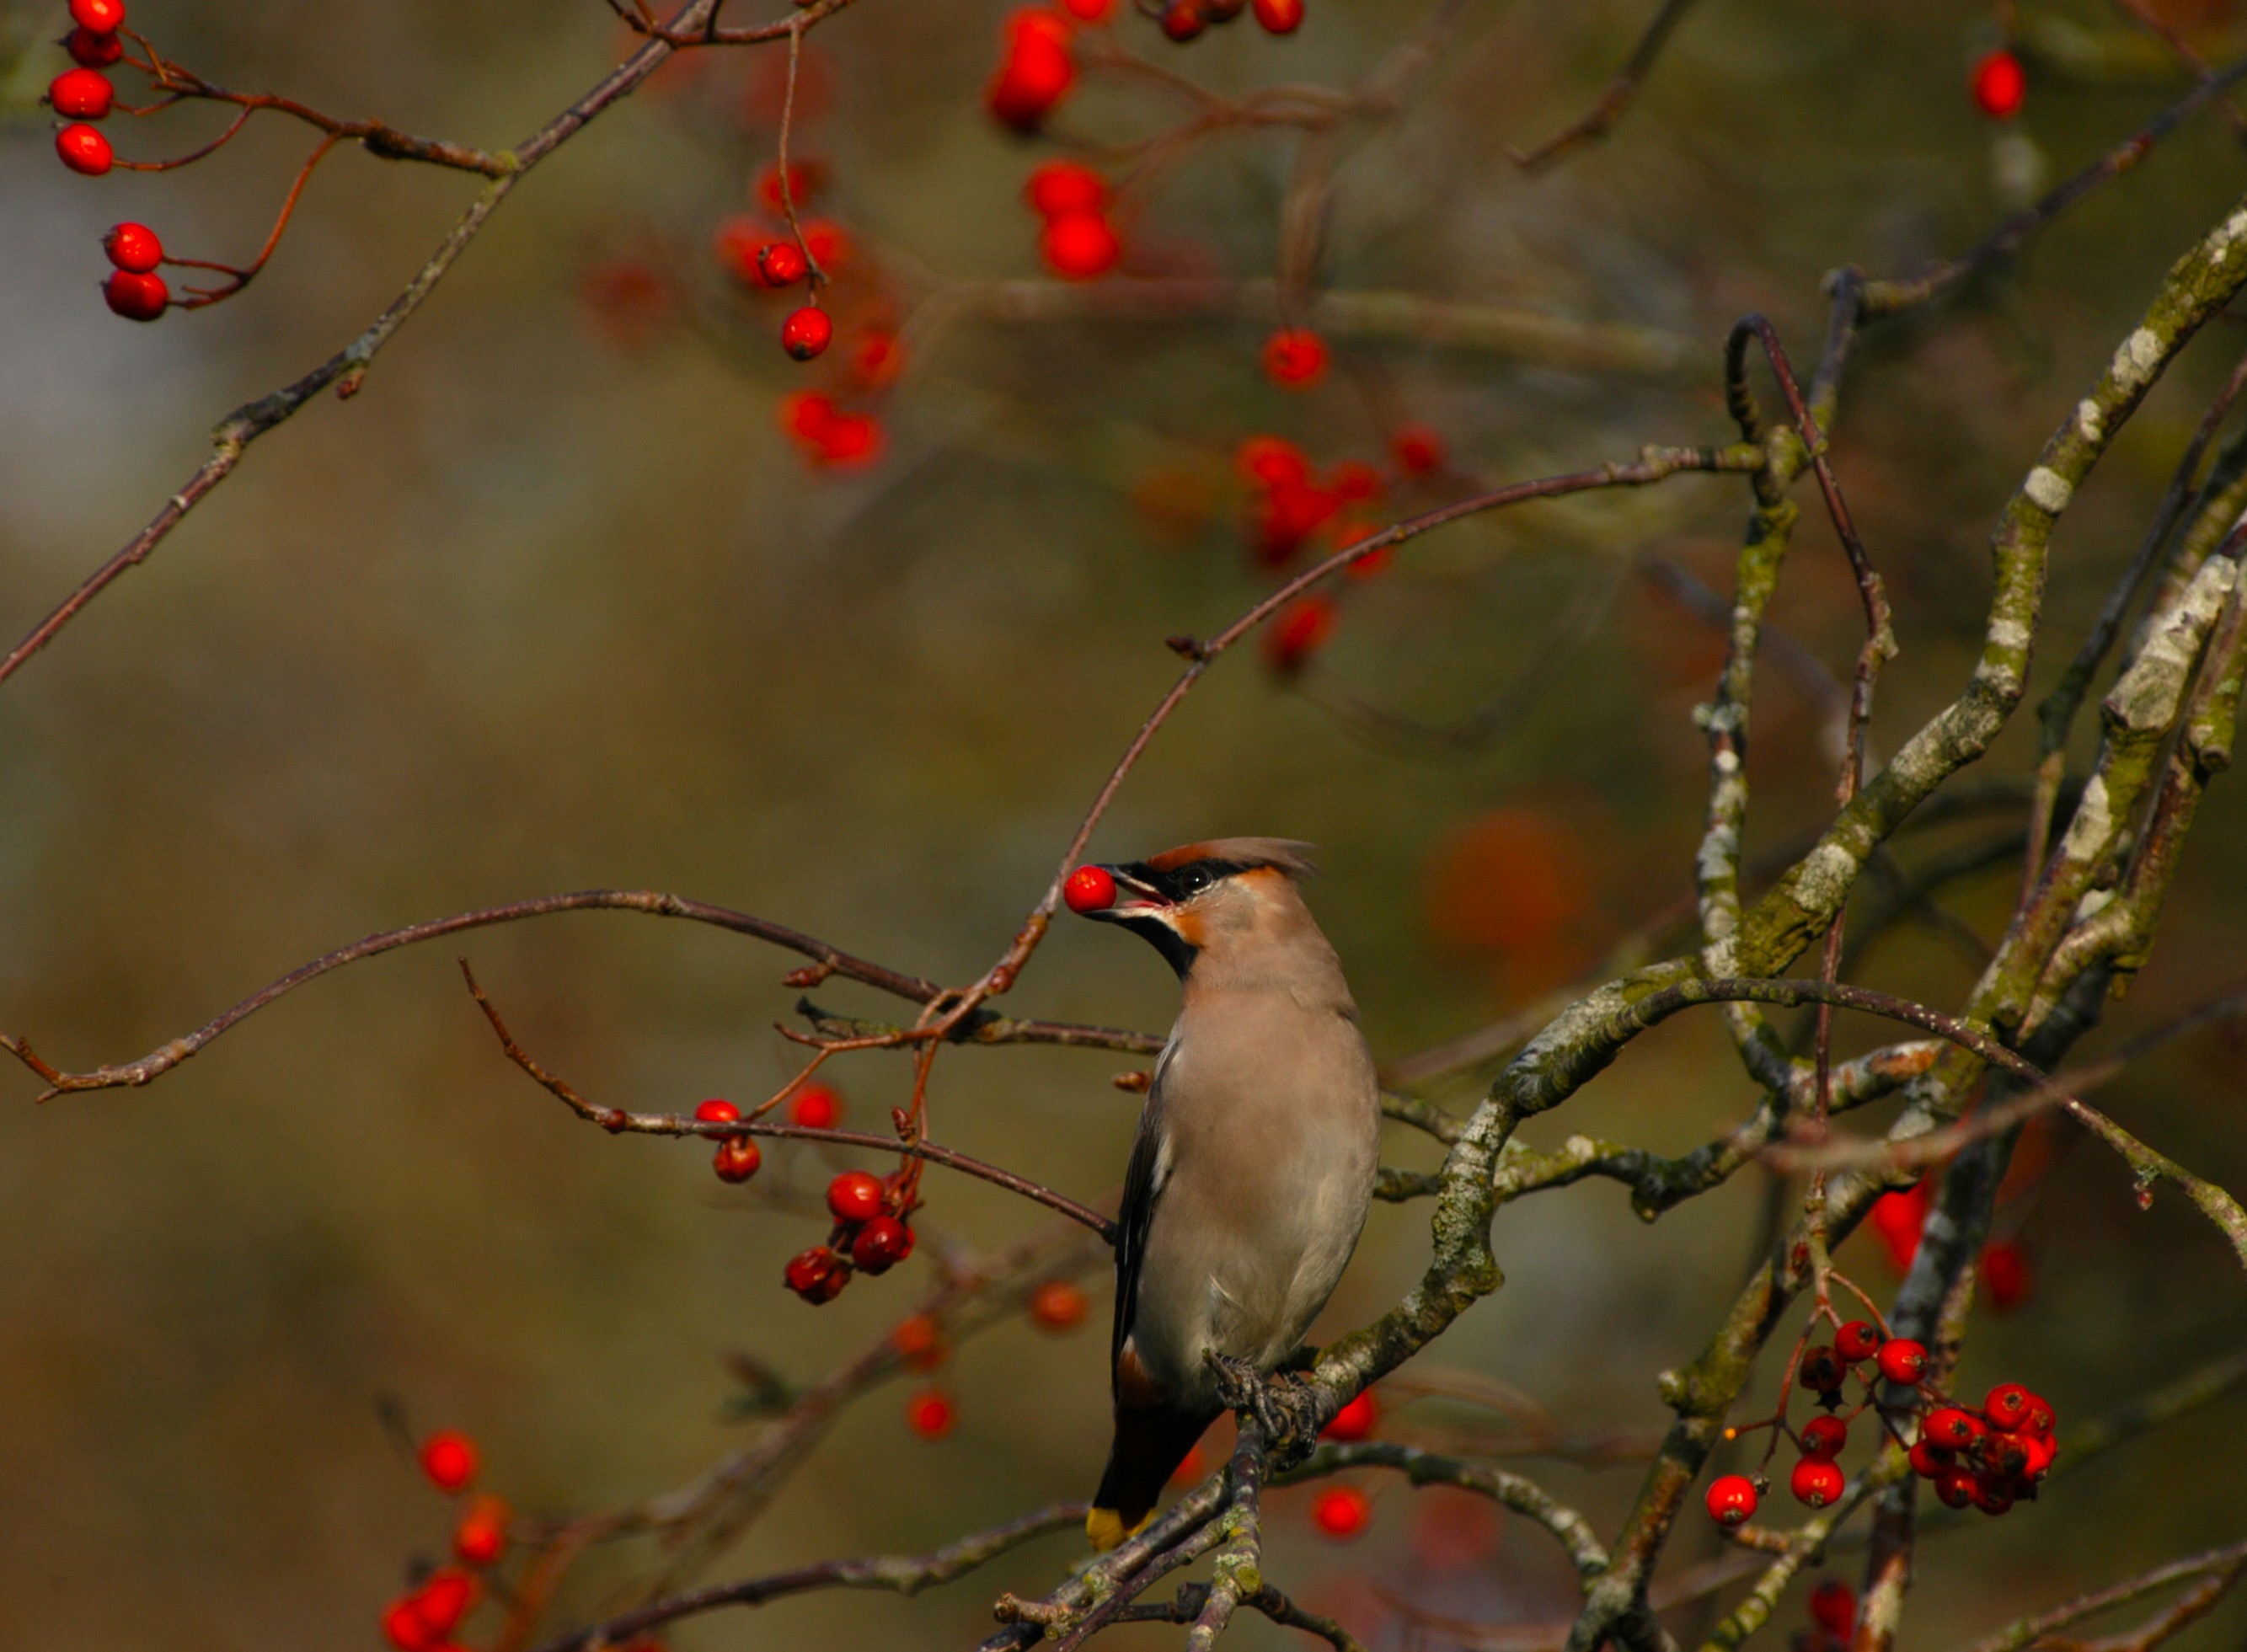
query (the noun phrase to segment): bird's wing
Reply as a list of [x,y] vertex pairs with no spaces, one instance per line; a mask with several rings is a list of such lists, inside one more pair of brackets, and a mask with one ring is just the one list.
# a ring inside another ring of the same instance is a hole
[[1171,1065],[1177,1047],[1174,1041],[1162,1051],[1141,1116],[1127,1167],[1118,1219],[1116,1250],[1117,1287],[1111,1346],[1111,1374],[1116,1370],[1136,1316],[1137,1287],[1155,1206],[1170,1170],[1163,1120],[1164,1079]]

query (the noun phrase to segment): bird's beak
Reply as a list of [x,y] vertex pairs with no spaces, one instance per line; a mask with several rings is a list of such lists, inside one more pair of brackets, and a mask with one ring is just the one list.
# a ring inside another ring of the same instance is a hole
[[1083,916],[1103,921],[1127,923],[1136,918],[1152,918],[1168,925],[1174,905],[1165,896],[1121,864],[1106,864],[1101,868],[1114,879],[1115,898],[1110,905],[1086,911]]

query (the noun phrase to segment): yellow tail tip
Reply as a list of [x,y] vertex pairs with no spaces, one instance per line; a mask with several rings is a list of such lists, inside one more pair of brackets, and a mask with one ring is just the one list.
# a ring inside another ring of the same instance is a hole
[[1151,1511],[1128,1530],[1118,1511],[1096,1507],[1089,1512],[1086,1523],[1086,1534],[1095,1551],[1105,1552],[1112,1549],[1145,1528],[1153,1518]]

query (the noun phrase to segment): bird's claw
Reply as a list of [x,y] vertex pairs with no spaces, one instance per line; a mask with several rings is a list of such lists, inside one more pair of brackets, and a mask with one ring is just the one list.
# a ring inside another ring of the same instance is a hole
[[1274,1468],[1287,1467],[1308,1456],[1315,1445],[1317,1396],[1302,1376],[1293,1373],[1264,1374],[1246,1360],[1212,1353],[1206,1356],[1215,1376],[1219,1396],[1229,1410],[1253,1418],[1262,1436],[1267,1457]]

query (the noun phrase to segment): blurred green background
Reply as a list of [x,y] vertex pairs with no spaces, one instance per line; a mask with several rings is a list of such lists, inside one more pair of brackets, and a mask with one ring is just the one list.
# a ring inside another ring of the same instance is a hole
[[[457,909],[596,884],[671,889],[767,916],[950,981],[988,964],[1042,888],[1100,776],[1178,668],[1161,638],[1209,633],[1263,590],[1226,477],[1243,436],[1275,431],[1323,462],[1380,457],[1392,408],[1434,425],[1459,471],[1489,481],[1725,435],[1718,353],[1745,310],[1769,312],[1801,362],[1815,354],[1821,271],[1900,272],[1978,236],[2041,171],[2056,179],[2178,96],[2188,83],[2118,10],[2025,6],[2029,108],[1994,129],[1965,95],[1967,66],[1998,39],[1991,14],[1924,0],[1801,7],[1705,0],[1677,35],[1643,101],[1608,143],[1526,179],[1507,161],[1576,113],[1622,59],[1649,5],[1471,0],[1424,96],[1339,174],[1322,281],[1656,328],[1687,341],[1682,370],[1594,373],[1493,353],[1337,339],[1339,370],[1290,397],[1256,371],[1255,319],[963,324],[924,338],[882,409],[888,453],[849,474],[813,474],[787,448],[775,311],[729,292],[707,242],[756,173],[771,53],[671,71],[526,182],[346,409],[331,400],[267,438],[234,481],[0,694],[0,1022],[70,1068],[124,1060],[195,1025],[301,959],[373,930]],[[460,986],[465,953],[550,1065],[604,1102],[680,1109],[779,1082],[793,962],[738,937],[582,915],[433,945],[357,967],[282,1001],[147,1090],[0,1109],[0,1643],[16,1648],[376,1645],[375,1615],[415,1554],[435,1553],[445,1511],[386,1438],[376,1396],[482,1442],[492,1485],[533,1514],[564,1514],[654,1493],[746,1438],[719,1355],[740,1348],[810,1379],[903,1311],[919,1261],[811,1311],[778,1286],[814,1225],[764,1195],[817,1186],[821,1161],[774,1154],[765,1178],[733,1191],[692,1145],[611,1138],[570,1118],[504,1062]],[[1351,587],[1335,641],[1293,693],[1244,652],[1228,659],[1156,744],[1093,843],[1125,858],[1200,835],[1269,831],[1322,846],[1313,898],[1385,1057],[1470,1029],[1596,960],[1607,942],[1689,890],[1717,638],[1637,561],[1655,553],[1723,586],[1746,490],[1734,480],[1539,507],[1417,542],[1382,579]],[[304,140],[263,120],[223,155],[181,174],[65,174],[38,102],[61,6],[14,3],[0,147],[0,630],[24,630],[148,517],[227,409],[300,372],[358,331],[419,264],[468,195],[467,181],[338,154],[247,294],[138,328],[108,316],[96,293],[101,230],[120,217],[154,224],[176,250],[238,256],[259,240]],[[1836,465],[1884,574],[1906,651],[1884,685],[1875,746],[1887,748],[1957,690],[1977,638],[1995,510],[2172,259],[2247,180],[2239,139],[2208,115],[2043,237],[2018,265],[1868,340],[1841,420]],[[1055,148],[1006,137],[980,113],[1001,10],[869,0],[816,31],[828,105],[798,137],[830,167],[868,302],[1035,272],[1035,226],[1017,192]],[[954,1362],[959,1430],[914,1438],[891,1386],[864,1400],[715,1573],[927,1546],[1090,1486],[1105,1446],[1103,1336],[1003,1326]],[[1573,1430],[1663,1420],[1652,1378],[1702,1343],[1751,1259],[1759,1172],[1649,1229],[1606,1183],[1509,1208],[1496,1230],[1509,1281],[1431,1357],[1515,1384]],[[227,85],[282,92],[410,130],[501,146],[577,96],[625,48],[598,0],[133,2],[169,54]],[[2051,1173],[2001,1216],[2033,1270],[2027,1299],[1977,1327],[1968,1382],[2018,1376],[2052,1396],[2064,1428],[2237,1348],[2243,1286],[2216,1238],[2177,1200],[2141,1214],[2120,1170],[2064,1141]],[[2246,1399],[2120,1449],[2001,1521],[1977,1520],[1926,1546],[1905,1641],[1943,1648],[2086,1585],[2240,1535]],[[1547,1621],[1573,1594],[1542,1533],[1377,1478],[1375,1526],[1337,1548],[1310,1529],[1303,1493],[1283,1494],[1269,1573],[1396,1644],[1390,1595],[1480,1621]],[[1090,1198],[1119,1175],[1135,1109],[1100,1054],[968,1050],[940,1062],[940,1137]],[[2061,527],[2039,693],[2134,546],[2186,435],[2247,336],[2228,320],[2156,392]],[[959,1646],[980,1637],[1001,1587],[1045,1589],[1080,1549],[1059,1537],[920,1600],[815,1596],[680,1628],[679,1647]],[[1142,268],[1268,275],[1295,140],[1262,132],[1198,149],[1154,197],[1132,242]],[[2096,1049],[2235,983],[2247,971],[2241,788],[2220,784],[2196,830],[2162,942]],[[1581,1129],[1678,1150],[1740,1116],[1752,1100],[1714,1018],[1681,1019],[1530,1133]],[[2247,1048],[2219,1029],[2189,1038],[2106,1092],[2131,1128],[2206,1175],[2247,1184]],[[1390,0],[1311,0],[1310,22],[1275,42],[1244,24],[1158,59],[1226,88],[1283,78],[1346,85],[1417,19]],[[1012,1006],[1023,1013],[1164,1026],[1175,989],[1151,952],[1064,921]],[[1798,681],[1764,673],[1750,852],[1790,841],[1824,816],[1820,713]],[[1854,647],[1854,595],[1831,533],[1807,515],[1777,618],[1832,666]],[[1326,1324],[1379,1313],[1417,1274],[1424,1212],[1381,1209]],[[1338,697],[1444,725],[1532,675],[1492,738],[1465,749],[1367,736],[1333,709]],[[1955,1004],[1971,970],[1922,932],[1882,945],[1863,979]],[[934,1181],[924,1231],[995,1244],[1036,1219],[981,1186]],[[1174,114],[1160,96],[1089,88],[1071,128],[1116,138]],[[1529,1464],[1610,1527],[1638,1472]],[[905,1093],[904,1063],[863,1057],[840,1070],[853,1119],[877,1122]],[[572,1578],[566,1617],[617,1600],[644,1552],[604,1555]],[[2013,867],[1955,892],[1953,905],[1987,939],[2009,909]],[[2247,48],[2219,3],[2164,8],[2213,57]],[[133,154],[175,153],[215,128],[181,111],[120,140]],[[1889,1277],[1861,1239],[1843,1254],[1868,1284]],[[2018,770],[2029,719],[1984,767]],[[2189,1643],[2237,1642],[2238,1604]],[[1697,1515],[1671,1564],[1714,1549]],[[872,995],[822,988],[823,1001],[885,1013]]]

